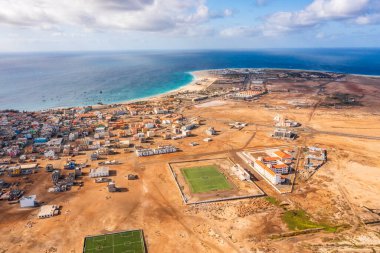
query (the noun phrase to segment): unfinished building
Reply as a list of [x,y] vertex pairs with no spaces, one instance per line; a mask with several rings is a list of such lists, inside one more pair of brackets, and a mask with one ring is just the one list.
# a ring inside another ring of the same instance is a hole
[[272,135],[273,138],[281,139],[294,140],[297,136],[297,134],[295,132],[288,130],[285,128],[275,128],[275,129]]

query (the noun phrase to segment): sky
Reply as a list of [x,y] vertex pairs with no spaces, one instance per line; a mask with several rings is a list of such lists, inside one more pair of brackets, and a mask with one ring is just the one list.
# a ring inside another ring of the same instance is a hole
[[0,52],[37,51],[151,50],[206,49],[248,49],[271,48],[380,47],[380,0],[0,0]]

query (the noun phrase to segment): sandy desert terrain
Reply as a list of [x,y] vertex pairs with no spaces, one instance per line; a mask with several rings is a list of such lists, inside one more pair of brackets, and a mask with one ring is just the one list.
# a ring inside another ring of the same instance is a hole
[[[112,193],[108,192],[105,184],[97,184],[87,176],[83,177],[84,185],[62,193],[48,193],[47,189],[51,186],[50,174],[43,170],[28,177],[29,183],[25,184],[28,194],[36,194],[39,201],[62,206],[61,215],[48,219],[41,220],[36,217],[38,209],[23,209],[5,202],[0,202],[0,253],[24,252],[69,253],[82,253],[83,240],[86,235],[133,229],[143,229],[149,253],[237,252],[380,252],[380,224],[368,225],[364,221],[380,218],[363,207],[380,210],[380,79],[354,76],[345,81],[323,84],[327,93],[342,92],[357,96],[360,106],[330,107],[324,105],[330,96],[317,94],[320,84],[308,83],[298,92],[272,92],[253,102],[223,100],[198,106],[188,106],[181,111],[185,117],[197,117],[203,121],[201,126],[193,131],[193,136],[182,140],[160,140],[160,144],[175,144],[182,152],[151,157],[138,157],[133,153],[120,153],[109,158],[120,160],[122,164],[109,167],[117,172],[112,178],[118,187],[125,187],[129,191]],[[248,199],[196,205],[184,205],[168,167],[168,162],[204,158],[226,157],[243,164],[236,155],[237,151],[249,148],[272,147],[291,144],[301,146],[311,145],[327,148],[328,160],[308,181],[297,177],[292,194],[279,194],[259,176],[253,181],[265,192],[266,196]],[[286,234],[292,231],[282,217],[287,210],[304,210],[313,222],[336,227],[334,231],[316,231],[310,234]],[[298,131],[300,137],[293,141],[277,140],[270,137],[273,127],[273,117],[279,113],[302,124]],[[204,132],[211,125],[219,132],[209,144],[202,140],[207,137]],[[240,130],[233,129],[227,124],[234,121],[247,122],[248,126]],[[310,106],[294,106],[289,101],[307,100]],[[294,89],[293,83],[279,82],[274,85]],[[132,172],[139,176],[138,180],[128,181],[126,176]],[[75,157],[78,162],[88,159],[88,153]],[[58,166],[63,165],[65,158],[51,162]],[[52,161],[40,160],[41,167]],[[199,142],[198,146],[190,147],[189,142]],[[90,168],[96,167],[97,161],[90,163]],[[22,182],[24,178],[13,178]]]

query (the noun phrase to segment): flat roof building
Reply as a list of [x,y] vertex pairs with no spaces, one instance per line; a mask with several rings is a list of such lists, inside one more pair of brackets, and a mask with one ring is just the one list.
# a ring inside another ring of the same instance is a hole
[[107,167],[98,167],[100,168],[92,169],[90,170],[89,177],[93,178],[98,177],[104,177],[109,176],[109,168]]
[[262,161],[256,160],[254,162],[254,169],[261,175],[273,184],[276,185],[281,183],[281,174],[276,173],[271,169],[265,165]]
[[61,208],[57,205],[43,205],[45,206],[41,206],[40,211],[38,214],[38,218],[42,219],[43,218],[49,218],[55,216],[59,214],[59,209]]
[[36,195],[32,195],[30,196],[25,196],[20,199],[19,204],[20,202],[20,207],[23,208],[31,207],[35,207],[36,203]]

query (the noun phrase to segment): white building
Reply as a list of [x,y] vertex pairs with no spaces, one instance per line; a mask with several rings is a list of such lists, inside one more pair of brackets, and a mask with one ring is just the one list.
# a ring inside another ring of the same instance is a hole
[[104,133],[105,131],[105,127],[98,127],[95,129],[95,133]]
[[182,128],[180,129],[185,130],[190,130],[194,129],[196,125],[194,124],[187,124],[189,125],[182,126]]
[[45,206],[41,206],[40,211],[38,214],[38,218],[42,219],[43,218],[47,218],[55,216],[59,214],[59,206],[55,205],[43,205]]
[[135,136],[138,138],[145,138],[145,133],[137,133]]
[[276,173],[268,167],[262,162],[258,160],[255,160],[253,164],[254,165],[254,169],[262,176],[264,177],[273,184],[276,185],[281,183],[281,174]]
[[97,139],[101,139],[105,138],[105,134],[106,136],[105,132],[98,132],[94,134],[94,138]]
[[169,146],[170,145],[166,146],[162,146],[154,149],[137,149],[135,152],[138,157],[147,156],[157,155],[162,154],[173,153],[177,151],[177,148],[173,146]]
[[130,147],[131,143],[130,140],[123,140],[119,142],[119,145],[122,147]]
[[216,132],[214,128],[213,127],[209,127],[205,132],[207,135],[211,136],[216,134]]
[[249,181],[250,179],[250,174],[243,168],[238,164],[234,165],[231,169],[234,174],[240,179],[238,180],[245,181]]
[[154,155],[154,153],[153,149],[137,149],[135,152],[138,157],[146,156],[150,156]]
[[30,207],[34,207],[36,204],[36,195],[32,195],[30,196],[25,196],[20,199],[19,204],[20,202],[20,207],[23,208]]
[[300,123],[285,118],[281,115],[280,114],[276,114],[274,118],[275,126],[278,127],[296,127],[300,126]]
[[279,163],[274,165],[269,166],[271,170],[272,169],[276,174],[282,174],[280,175],[287,174],[289,173],[289,166],[283,163]]
[[162,146],[155,149],[154,150],[154,154],[160,154],[173,153],[177,151],[177,148],[173,146],[167,145],[169,146]]
[[147,131],[147,136],[148,138],[156,136],[155,135],[155,131]]
[[186,136],[181,135],[178,135],[174,136],[170,139],[175,140],[186,138],[184,137]]
[[182,130],[182,136],[187,137],[191,135],[191,131],[189,130]]
[[292,163],[293,157],[293,156],[281,150],[276,150],[278,151],[275,151],[271,154],[274,155],[276,157],[278,157],[281,162],[288,164]]
[[45,152],[44,151],[44,156],[49,159],[51,159],[55,158],[55,152],[53,150],[49,150]]
[[294,140],[297,136],[297,134],[296,133],[286,129],[287,128],[276,128],[273,133],[272,137],[280,139],[289,139]]
[[75,141],[78,137],[78,132],[71,132],[69,135],[69,141]]
[[146,123],[145,126],[145,128],[150,129],[154,128],[155,127],[154,123]]
[[90,170],[89,177],[93,178],[98,177],[104,177],[109,176],[109,168],[107,167],[98,167],[100,168],[92,169]]
[[165,114],[170,113],[168,112],[170,111],[159,108],[154,108],[154,113],[157,114]]
[[254,91],[248,90],[250,91],[244,91],[236,93],[234,95],[235,98],[246,99],[250,99],[256,97],[263,94],[262,93],[261,91]]

